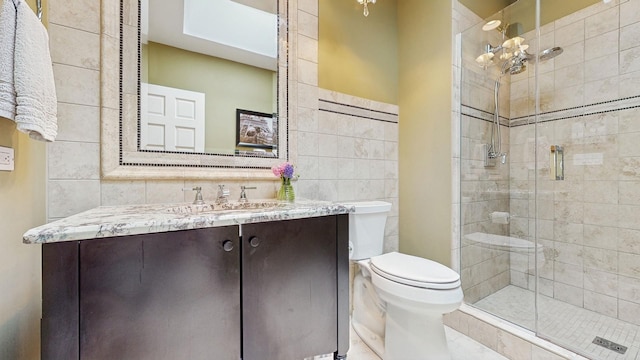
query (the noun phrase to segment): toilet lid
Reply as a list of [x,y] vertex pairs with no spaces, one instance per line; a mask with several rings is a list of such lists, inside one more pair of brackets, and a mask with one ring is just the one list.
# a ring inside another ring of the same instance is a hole
[[434,289],[452,289],[460,286],[460,278],[459,274],[447,267],[437,262],[422,258],[394,252],[393,252],[370,258],[371,269],[379,275],[393,281],[412,286]]

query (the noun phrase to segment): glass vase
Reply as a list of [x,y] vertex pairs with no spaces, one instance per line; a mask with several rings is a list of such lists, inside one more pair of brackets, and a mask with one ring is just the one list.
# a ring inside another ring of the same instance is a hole
[[277,194],[277,199],[292,202],[296,201],[295,200],[295,195],[293,187],[291,183],[291,179],[289,178],[283,178],[285,177],[281,178],[282,182],[281,181],[281,186]]

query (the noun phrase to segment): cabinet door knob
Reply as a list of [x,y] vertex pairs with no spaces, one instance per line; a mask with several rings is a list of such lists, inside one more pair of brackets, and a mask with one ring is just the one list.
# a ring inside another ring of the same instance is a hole
[[224,250],[224,251],[229,252],[233,250],[234,249],[234,245],[232,241],[230,240],[225,240],[222,245]]
[[255,248],[259,246],[261,241],[258,237],[253,236],[253,237],[250,238],[249,241],[250,246]]

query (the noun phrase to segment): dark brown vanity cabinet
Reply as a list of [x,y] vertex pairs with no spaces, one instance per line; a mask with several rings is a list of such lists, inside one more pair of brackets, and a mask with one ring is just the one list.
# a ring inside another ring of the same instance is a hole
[[348,347],[348,234],[346,215],[312,218],[90,240],[43,244],[43,282],[42,359],[243,359],[247,360],[294,359],[325,353],[345,354]]
[[43,245],[43,290],[42,359],[211,359],[238,360],[240,356],[240,273],[239,268],[240,250],[237,226],[47,244]]
[[[346,332],[348,330],[348,287],[341,298],[337,292],[339,288],[337,281],[340,274],[348,284],[348,242],[344,234],[339,236],[338,216],[242,225],[242,289],[243,311],[243,360],[276,359],[298,359],[337,351],[338,329],[336,325],[346,321]],[[339,313],[340,305],[346,309],[346,320]],[[346,270],[336,266],[343,259]],[[344,352],[337,353],[345,354],[348,347],[345,343]]]

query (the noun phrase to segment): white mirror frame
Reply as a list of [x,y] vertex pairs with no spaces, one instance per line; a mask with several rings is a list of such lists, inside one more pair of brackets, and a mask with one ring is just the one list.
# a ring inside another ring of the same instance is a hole
[[289,160],[289,153],[293,153],[288,137],[290,116],[295,116],[297,109],[295,98],[289,100],[289,93],[295,93],[296,85],[295,72],[297,61],[295,46],[297,34],[296,18],[297,0],[278,0],[280,9],[279,32],[284,31],[286,35],[278,41],[278,82],[279,138],[283,146],[279,146],[279,158],[159,152],[138,152],[138,47],[124,46],[121,65],[120,42],[121,36],[130,43],[138,44],[139,0],[102,0],[101,19],[101,178],[107,179],[274,179],[270,167]]

